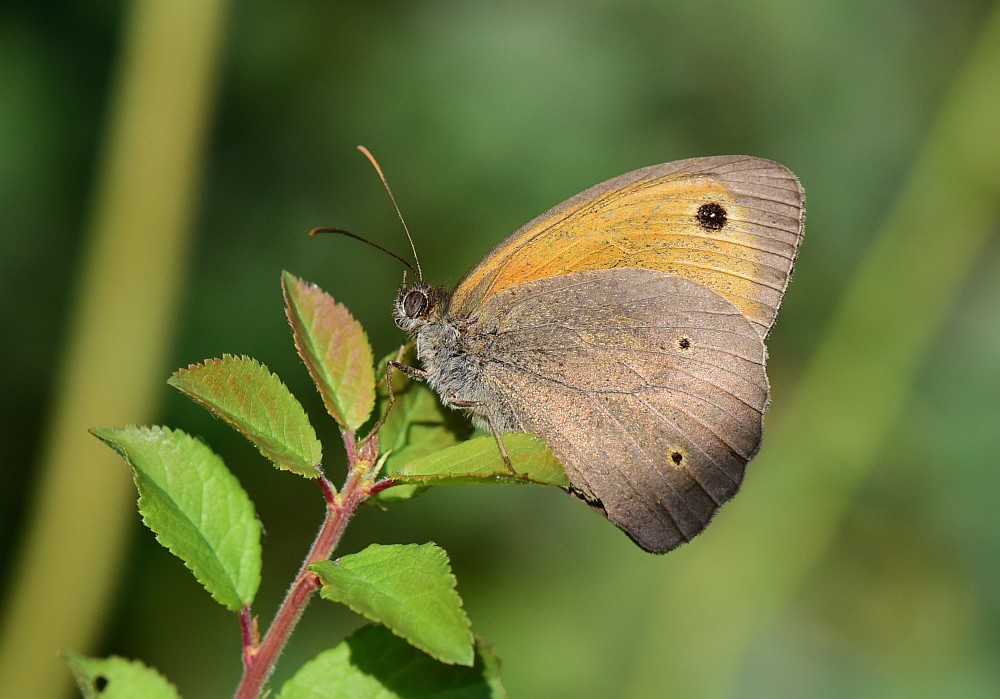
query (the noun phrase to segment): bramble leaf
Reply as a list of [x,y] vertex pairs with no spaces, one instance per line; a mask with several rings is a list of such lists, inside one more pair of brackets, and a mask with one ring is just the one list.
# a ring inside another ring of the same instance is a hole
[[482,435],[409,462],[390,475],[394,479],[407,483],[445,485],[451,483],[483,482],[530,483],[566,487],[570,484],[563,467],[541,439],[528,433],[509,433],[501,436],[515,473],[512,473],[503,459],[493,435]]
[[106,658],[92,658],[72,653],[66,653],[65,658],[81,692],[86,699],[179,699],[180,696],[175,687],[157,671],[137,661],[114,656]]
[[309,568],[322,579],[321,597],[343,603],[369,619],[383,624],[410,643],[443,662],[469,665],[473,664],[473,641],[468,618],[465,614],[446,552],[435,544],[371,545],[359,553],[346,555],[336,560],[314,563]]
[[327,699],[331,697],[350,697],[354,699],[507,699],[507,694],[499,679],[500,663],[493,650],[487,643],[477,639],[473,667],[442,664],[395,636],[383,627],[371,625],[360,628],[336,647],[323,652],[307,663],[282,687],[276,699]]
[[122,455],[133,471],[133,479],[139,493],[138,507],[144,522],[156,535],[158,541],[182,560],[216,601],[234,612],[252,601],[260,582],[261,556],[261,526],[249,497],[218,455],[198,440],[182,432],[162,427],[128,427],[119,430],[92,428],[92,433]]
[[320,288],[284,271],[282,281],[286,305],[286,314],[292,327],[297,350],[318,388],[328,412],[343,427],[354,432],[367,420],[373,409],[375,397],[373,357],[368,339],[362,327],[345,308]]
[[280,379],[259,362],[249,357],[224,355],[222,359],[211,359],[176,371],[167,382],[209,409],[235,428],[257,447],[261,454],[274,463],[279,469],[291,471],[307,478],[315,478],[318,474],[316,467],[322,460],[322,448],[303,408]]

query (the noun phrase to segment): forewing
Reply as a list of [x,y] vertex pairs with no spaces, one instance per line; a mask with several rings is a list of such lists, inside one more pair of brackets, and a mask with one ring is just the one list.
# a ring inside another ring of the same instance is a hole
[[719,505],[734,495],[741,484],[745,465],[757,451],[768,397],[764,346],[755,328],[723,296],[685,279],[640,268],[583,272],[541,280],[505,289],[492,297],[475,321],[475,335],[484,344],[472,350],[484,359],[482,376],[521,428],[541,436],[563,463],[578,494],[600,508],[644,549],[663,553],[694,537],[705,527]]
[[633,267],[658,270],[696,282],[724,296],[753,324],[759,336],[764,337],[772,325],[787,284],[801,238],[804,207],[803,189],[792,172],[776,162],[747,156],[722,156],[678,161],[640,169],[597,185],[537,217],[505,239],[457,285],[452,303],[454,309],[474,309],[496,292],[525,282],[587,270]]

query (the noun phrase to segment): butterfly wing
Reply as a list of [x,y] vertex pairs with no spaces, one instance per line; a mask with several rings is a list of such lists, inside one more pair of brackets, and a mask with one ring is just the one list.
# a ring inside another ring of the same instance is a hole
[[635,267],[661,271],[699,283],[728,299],[755,327],[760,338],[765,336],[773,323],[788,281],[803,229],[804,195],[797,178],[786,167],[768,160],[746,156],[723,156],[679,161],[637,170],[594,186],[530,221],[503,241],[459,283],[452,300],[452,309],[475,309],[493,294],[520,283],[591,269]]
[[769,389],[764,368],[765,350],[758,332],[733,304],[712,290],[680,277],[642,269],[617,269],[574,273],[507,287],[490,297],[475,321],[469,352],[481,364],[482,378],[507,424],[542,436],[563,464],[578,494],[599,508],[643,548],[663,553],[692,538],[705,527],[719,505],[737,493],[746,464],[758,448]]

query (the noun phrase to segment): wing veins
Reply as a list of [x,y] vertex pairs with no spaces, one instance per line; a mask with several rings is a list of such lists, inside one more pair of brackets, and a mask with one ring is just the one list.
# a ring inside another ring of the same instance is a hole
[[[510,370],[525,374],[560,385],[582,394],[594,393],[612,395],[635,395],[637,389],[597,389],[587,388],[550,373],[528,367],[518,362],[507,358],[494,360],[495,363]],[[616,360],[612,363],[622,365],[639,375],[645,383],[645,388],[665,388],[695,398],[699,398],[695,394],[667,384],[652,384],[646,377],[622,360]],[[741,375],[727,368],[699,359],[700,364],[711,367],[749,383],[759,389],[766,391],[764,387],[750,381]],[[758,414],[761,409],[714,382],[706,382]],[[699,381],[706,381],[703,378],[677,365],[671,368],[678,373]],[[522,350],[516,354],[537,353],[537,350]],[[730,353],[731,355],[758,364],[753,360]],[[702,399],[707,403],[723,411],[721,407]],[[598,345],[582,340],[583,343],[593,347]]]
[[[650,455],[616,416],[612,414],[608,407],[591,396],[591,403],[596,405],[609,418],[619,426],[618,434],[623,435],[639,453],[645,455],[648,459]],[[690,538],[678,522],[671,511],[660,498],[658,493],[654,493],[654,499],[659,508],[652,508],[654,513],[664,512],[685,540],[690,541]],[[689,504],[687,499],[675,489],[673,484],[667,479],[664,483],[695,519],[702,524],[702,529],[708,524],[708,520],[704,520]],[[641,496],[648,491],[643,488],[636,488],[636,483],[630,478],[627,471],[624,475],[636,494]],[[649,502],[646,498],[642,497],[642,501]],[[655,458],[651,461],[655,464]],[[682,435],[687,438],[686,434]]]

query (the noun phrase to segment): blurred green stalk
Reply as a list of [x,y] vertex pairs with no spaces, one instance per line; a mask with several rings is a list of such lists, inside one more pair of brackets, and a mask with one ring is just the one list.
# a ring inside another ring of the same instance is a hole
[[64,650],[95,652],[95,638],[108,614],[134,513],[134,492],[118,458],[86,432],[89,426],[118,426],[151,418],[161,390],[190,239],[203,147],[211,109],[221,36],[228,3],[224,0],[138,0],[129,7],[121,60],[111,98],[93,205],[64,347],[54,371],[54,398],[38,465],[34,499],[19,547],[0,632],[0,697],[54,697],[66,694],[72,681],[58,654]]
[[796,390],[769,423],[761,459],[752,468],[754,496],[741,501],[741,527],[729,529],[725,544],[692,547],[657,608],[650,613],[649,639],[671,635],[670,643],[637,643],[648,652],[638,658],[626,696],[717,697],[747,695],[736,683],[751,646],[790,604],[804,580],[828,549],[859,485],[872,470],[924,357],[935,342],[946,347],[953,340],[937,335],[959,289],[996,230],[1000,213],[1000,15],[998,9],[988,22],[945,101],[921,154],[843,298]]

